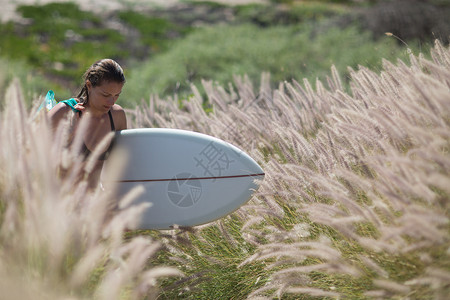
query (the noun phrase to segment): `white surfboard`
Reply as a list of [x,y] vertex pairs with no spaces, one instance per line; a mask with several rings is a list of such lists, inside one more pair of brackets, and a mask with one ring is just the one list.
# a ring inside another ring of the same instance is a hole
[[115,183],[118,191],[119,197],[124,195],[137,185],[142,185],[146,191],[132,203],[137,204],[147,201],[153,205],[145,210],[139,223],[139,229],[171,229],[173,225],[186,226],[194,226],[204,224],[216,220],[229,214],[248,201],[258,186],[255,180],[264,178],[264,172],[254,160],[241,150],[234,146],[217,138],[195,132],[175,129],[146,128],[118,131],[115,143],[115,148],[126,152],[128,159],[125,168]]

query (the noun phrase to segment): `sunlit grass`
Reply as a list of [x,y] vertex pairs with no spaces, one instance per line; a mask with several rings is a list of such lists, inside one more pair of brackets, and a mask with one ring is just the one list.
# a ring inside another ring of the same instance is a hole
[[[449,102],[448,72],[450,57],[449,50],[437,42],[429,60],[411,55],[409,63],[384,61],[382,69],[374,71],[364,67],[350,73],[350,90],[347,94],[335,68],[327,79],[327,86],[318,81],[314,87],[306,80],[302,84],[286,82],[273,90],[264,74],[259,88],[254,88],[248,79],[236,78],[236,89],[228,89],[203,80],[206,98],[194,88],[192,97],[182,101],[182,110],[177,99],[161,99],[153,97],[132,113],[135,127],[173,127],[193,130],[216,136],[242,147],[263,166],[266,176],[253,200],[230,217],[192,232],[175,231],[160,237],[167,250],[161,261],[183,269],[191,280],[165,283],[167,299],[180,293],[187,299],[205,296],[205,290],[220,298],[260,297],[291,299],[322,297],[359,299],[376,297],[387,298],[440,298],[449,293],[448,223],[449,131]],[[206,114],[202,108],[208,102],[212,112]]]

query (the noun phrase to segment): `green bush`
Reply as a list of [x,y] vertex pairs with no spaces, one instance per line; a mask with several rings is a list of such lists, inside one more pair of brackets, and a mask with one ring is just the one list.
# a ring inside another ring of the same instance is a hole
[[276,25],[293,25],[305,22],[309,22],[323,19],[326,17],[331,17],[340,15],[347,12],[349,9],[342,5],[332,5],[329,3],[314,2],[310,3],[307,2],[300,5],[292,5],[287,9],[281,8],[275,5],[251,4],[238,6],[234,7],[236,18],[235,23],[249,22],[264,27]]
[[158,52],[165,49],[169,41],[175,37],[179,37],[190,31],[190,27],[181,27],[164,18],[149,16],[133,11],[125,11],[119,13],[118,17],[127,24],[135,28],[140,33],[141,37],[140,37],[143,44],[150,47],[151,52]]
[[0,54],[4,57],[15,59],[24,60],[33,67],[50,75],[59,77],[71,84],[78,81],[86,68],[93,62],[104,57],[121,58],[126,58],[129,54],[126,48],[122,47],[125,38],[117,31],[105,27],[101,18],[90,12],[80,10],[75,3],[51,3],[44,5],[29,5],[19,6],[17,10],[30,24],[25,25],[9,22],[5,24],[0,24]]
[[[4,98],[5,93],[7,88],[14,78],[18,78],[20,82],[27,104],[31,105],[31,100],[43,95],[50,89],[54,90],[59,100],[63,99],[69,95],[66,89],[54,83],[52,83],[38,72],[29,67],[25,62],[8,59],[0,58],[0,99],[7,101],[10,100]],[[4,103],[0,102],[0,108],[4,107]]]
[[131,103],[136,103],[142,98],[148,98],[150,94],[167,95],[189,93],[191,84],[199,85],[202,79],[213,80],[225,85],[233,80],[233,76],[247,74],[254,82],[258,83],[262,71],[270,72],[273,84],[286,80],[307,78],[313,81],[317,78],[324,79],[333,63],[342,74],[347,75],[347,65],[356,69],[359,63],[375,69],[380,67],[382,57],[389,59],[406,56],[406,48],[397,45],[395,39],[387,38],[374,42],[368,33],[362,33],[355,27],[344,29],[323,29],[319,26],[281,26],[262,29],[252,25],[241,25],[237,26],[222,26],[199,29],[188,37],[175,43],[168,51],[131,70],[122,100]]

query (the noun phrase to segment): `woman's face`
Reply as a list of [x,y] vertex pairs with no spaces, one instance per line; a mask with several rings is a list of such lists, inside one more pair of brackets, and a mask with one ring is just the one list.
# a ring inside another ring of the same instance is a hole
[[118,99],[124,85],[124,82],[105,81],[97,86],[93,86],[88,80],[86,83],[88,89],[89,97],[89,101],[88,105],[92,108],[101,111],[108,112]]

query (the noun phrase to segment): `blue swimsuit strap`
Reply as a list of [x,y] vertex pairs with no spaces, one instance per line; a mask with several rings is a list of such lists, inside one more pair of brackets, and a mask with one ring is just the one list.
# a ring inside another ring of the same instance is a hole
[[73,111],[77,113],[81,111],[79,109],[78,111],[75,107],[76,103],[77,104],[79,103],[73,98],[71,98],[67,100],[59,101],[65,104],[70,107]]

